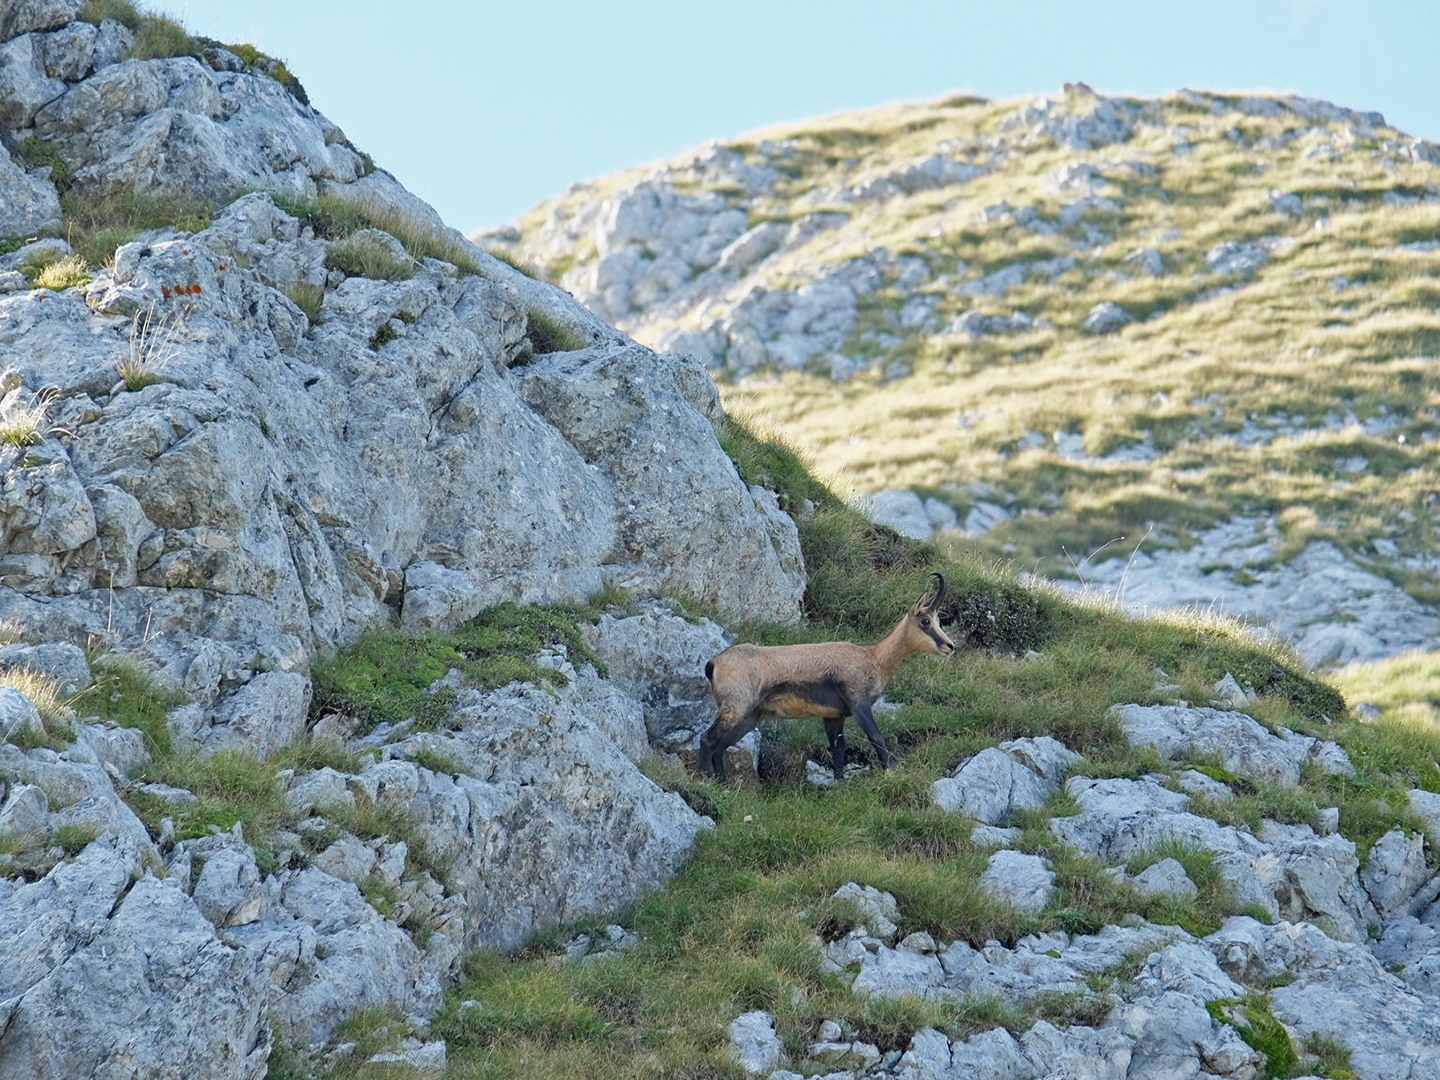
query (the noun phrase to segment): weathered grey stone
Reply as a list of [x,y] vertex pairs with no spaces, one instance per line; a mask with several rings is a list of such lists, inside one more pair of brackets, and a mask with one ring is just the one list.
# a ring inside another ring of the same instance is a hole
[[1009,901],[1024,912],[1035,914],[1043,909],[1054,892],[1055,875],[1043,857],[1003,849],[991,855],[981,879],[982,888],[1001,899]]
[[[25,34],[0,44],[0,123],[9,131],[28,127],[38,110],[65,92],[65,83],[47,71],[43,37],[33,34]],[[17,210],[26,214],[25,202],[32,202],[27,212],[33,214],[38,206],[48,204],[58,211],[59,203],[53,187],[38,179],[25,178],[19,162],[11,163],[7,152],[0,151],[0,181],[8,196],[11,190],[18,191],[21,206],[11,206],[8,199],[0,224],[25,218],[15,216]],[[9,229],[9,235],[34,235],[29,229]],[[46,187],[50,187],[48,200],[44,193]]]
[[311,691],[309,679],[295,672],[267,671],[257,675],[236,692],[228,696],[217,711],[215,724],[207,738],[207,744],[214,748],[229,745],[243,745],[264,757],[301,737],[304,731]]
[[307,1044],[326,1041],[338,1025],[360,1007],[371,1005],[398,1009],[403,1013],[431,1011],[439,1002],[440,987],[424,955],[399,927],[385,919],[365,901],[355,886],[314,868],[281,871],[264,879],[262,909],[266,916],[227,931],[266,985],[266,1005],[292,1038]]
[[1058,788],[1058,777],[1080,758],[1055,739],[1045,736],[1038,739],[1017,739],[985,750],[960,766],[952,777],[940,779],[932,784],[933,801],[943,810],[968,812],[984,824],[995,824],[1014,810],[1039,808]]
[[892,943],[897,932],[900,915],[898,905],[893,895],[870,886],[862,886],[852,881],[844,884],[835,891],[831,898],[854,906],[862,921],[860,927],[866,934]]
[[1086,564],[1087,587],[1112,593],[1130,610],[1212,605],[1242,619],[1273,627],[1278,637],[1292,641],[1299,655],[1311,666],[1333,666],[1428,648],[1440,633],[1440,617],[1384,578],[1360,567],[1329,542],[1312,543],[1291,561],[1268,565],[1273,558],[1266,519],[1236,518],[1195,535],[1196,543],[1181,550],[1138,549],[1128,560],[1110,560]]
[[20,783],[12,785],[4,802],[0,806],[0,834],[20,835],[45,833],[47,829],[49,804],[44,791],[37,786]]
[[[1412,907],[1418,895],[1437,876],[1426,864],[1424,853],[1424,836],[1418,835],[1408,836],[1400,830],[1391,830],[1373,844],[1361,879],[1370,898],[1379,912],[1386,920],[1417,913]],[[1434,897],[1424,896],[1429,901]]]
[[1183,903],[1193,899],[1199,892],[1181,864],[1173,858],[1165,858],[1143,870],[1132,879],[1132,883],[1143,894],[1167,898]]
[[1244,713],[1178,706],[1154,706],[1122,705],[1113,709],[1133,745],[1153,746],[1164,760],[1178,760],[1188,754],[1218,758],[1225,768],[1240,775],[1293,787],[1299,782],[1301,767],[1311,759],[1329,765],[1328,771],[1354,770],[1341,750],[1331,744],[1282,730],[1280,735],[1272,734]]
[[229,833],[186,843],[182,846],[194,857],[203,858],[204,862],[191,890],[191,896],[202,915],[218,929],[223,929],[250,924],[261,918],[264,908],[265,894],[252,850],[238,838]]
[[428,733],[392,745],[397,756],[419,745],[452,759],[467,771],[449,776],[394,759],[372,767],[349,782],[358,796],[409,810],[433,852],[453,867],[457,891],[467,899],[466,944],[513,949],[538,928],[625,907],[667,878],[689,851],[699,830],[710,824],[645,777],[588,714],[593,705],[582,679],[554,695],[522,683],[487,693],[463,692],[450,734]]
[[1133,321],[1128,312],[1118,304],[1111,301],[1105,301],[1093,306],[1083,323],[1085,329],[1095,334],[1108,334],[1116,332]]
[[1161,276],[1164,272],[1165,263],[1162,254],[1153,248],[1141,247],[1130,252],[1125,258],[1126,263],[1134,266],[1143,273],[1152,277]]
[[1363,944],[1335,941],[1312,924],[1283,922],[1268,927],[1246,917],[1233,917],[1205,941],[1227,972],[1248,982],[1285,975],[1285,983],[1271,991],[1271,1011],[1297,1037],[1321,1034],[1337,1039],[1350,1050],[1353,1070],[1360,1076],[1421,1077],[1440,1069],[1440,1026],[1430,997],[1418,994],[1397,976],[1386,971]]
[[676,738],[686,741],[715,721],[715,706],[704,668],[707,662],[729,645],[722,628],[707,619],[695,624],[672,614],[661,605],[645,607],[637,616],[617,617],[604,613],[597,623],[583,628],[587,644],[604,661],[611,679],[642,704],[648,738],[657,745],[671,745]]
[[0,946],[6,958],[0,978],[5,1024],[0,1043],[0,1071],[6,1075],[126,1077],[159,1068],[170,1074],[259,1078],[271,1049],[262,990],[242,953],[221,942],[178,885],[145,875],[131,885],[131,875],[140,872],[139,850],[127,839],[101,839],[39,881],[16,889],[0,910]]
[[369,1058],[367,1063],[382,1065],[399,1065],[418,1072],[442,1075],[445,1071],[447,1062],[446,1043],[442,1040],[423,1042],[417,1039],[407,1039],[398,1050],[380,1052]]
[[0,686],[0,740],[8,740],[25,730],[37,731],[42,730],[41,718],[33,703],[20,691],[8,686]]
[[768,1075],[779,1066],[783,1058],[783,1046],[774,1029],[774,1019],[769,1013],[757,1010],[743,1014],[731,1022],[728,1029],[730,1042],[729,1049],[730,1058],[740,1066],[748,1076],[761,1076]]
[[1262,247],[1253,243],[1233,241],[1223,241],[1213,246],[1206,254],[1205,260],[1210,269],[1217,273],[1224,274],[1250,275],[1268,264],[1269,257]]
[[617,504],[617,563],[627,564],[654,590],[676,589],[715,604],[719,610],[735,617],[790,621],[796,619],[805,580],[794,523],[761,488],[747,489],[714,439],[710,424],[718,415],[717,391],[702,367],[686,358],[654,354],[634,346],[550,354],[523,369],[524,397],[628,498]]
[[56,679],[61,697],[70,698],[91,685],[92,681],[89,665],[83,650],[77,646],[66,643],[52,643],[36,645],[16,643],[0,647],[0,669],[29,669]]

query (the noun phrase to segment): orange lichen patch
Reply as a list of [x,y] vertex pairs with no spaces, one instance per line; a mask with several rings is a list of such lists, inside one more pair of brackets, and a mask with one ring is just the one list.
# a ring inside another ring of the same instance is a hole
[[170,286],[161,285],[162,299],[168,300],[174,297],[189,295],[199,295],[203,290],[199,282]]

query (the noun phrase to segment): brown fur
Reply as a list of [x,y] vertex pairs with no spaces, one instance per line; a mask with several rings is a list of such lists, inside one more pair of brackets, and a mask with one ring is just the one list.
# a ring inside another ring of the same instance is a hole
[[882,766],[888,766],[892,760],[870,710],[904,660],[918,653],[950,654],[956,645],[941,627],[938,609],[947,591],[944,576],[936,573],[937,587],[914,604],[885,637],[870,646],[841,642],[780,646],[735,645],[713,658],[705,667],[719,711],[717,721],[700,739],[699,772],[725,779],[723,754],[763,719],[815,716],[825,720],[836,778],[842,778],[845,748],[843,725],[845,717],[854,715],[877,752]]

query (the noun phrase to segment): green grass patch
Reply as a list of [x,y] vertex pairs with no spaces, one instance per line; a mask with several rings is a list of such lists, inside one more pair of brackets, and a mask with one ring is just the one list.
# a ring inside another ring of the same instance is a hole
[[99,835],[94,825],[79,823],[66,823],[56,829],[53,838],[54,843],[61,848],[67,856],[72,857],[78,854]]
[[1245,1042],[1266,1057],[1266,1066],[1262,1074],[1267,1080],[1295,1075],[1300,1061],[1287,1031],[1271,1013],[1268,999],[1264,994],[1252,993],[1241,999],[1220,999],[1207,1002],[1207,1010],[1215,1021],[1232,1025]]
[[123,727],[140,730],[144,735],[147,748],[154,757],[170,757],[173,744],[165,717],[169,710],[183,703],[181,695],[163,687],[136,665],[119,657],[100,657],[92,663],[93,686],[84,691],[76,706],[88,715],[94,715]]
[[330,269],[338,269],[350,276],[361,276],[378,280],[400,281],[413,277],[416,270],[414,260],[398,254],[386,238],[370,230],[362,230],[331,242],[327,247],[323,265]]
[[34,287],[60,291],[65,289],[87,285],[92,279],[83,256],[77,254],[38,262],[27,262],[22,268],[29,278]]
[[572,351],[585,348],[590,344],[584,336],[553,317],[538,309],[532,308],[527,311],[527,327],[526,334],[535,355]]
[[283,292],[305,315],[310,324],[314,325],[320,321],[325,290],[323,285],[317,285],[305,282],[297,282],[283,288]]
[[158,758],[140,772],[143,779],[188,789],[197,796],[197,803],[170,805],[170,815],[174,818],[178,840],[208,835],[211,831],[227,831],[240,822],[246,839],[258,853],[267,847],[275,829],[291,822],[294,817],[284,799],[283,787],[274,764],[239,749],[226,749],[210,755],[180,755]]
[[312,228],[318,238],[334,241],[346,239],[360,230],[373,229],[388,233],[397,240],[417,263],[432,258],[449,263],[463,274],[482,274],[482,269],[469,246],[429,223],[410,217],[399,211],[360,199],[332,194],[324,194],[313,200],[272,193],[276,205]]
[[161,228],[174,228],[180,231],[197,232],[209,226],[215,207],[213,202],[181,192],[144,190],[126,184],[114,186],[102,194],[81,196],[74,188],[61,197],[67,238],[88,266],[99,266],[111,261],[117,248],[131,241],[142,231]]
[[429,687],[453,669],[460,671],[464,684],[489,689],[520,681],[552,686],[563,686],[566,677],[560,671],[537,665],[536,658],[543,650],[562,647],[574,665],[588,662],[604,667],[585,645],[573,616],[561,610],[503,604],[489,609],[453,632],[417,635],[389,629],[374,629],[330,657],[317,659],[312,666],[312,714],[339,713],[356,718],[366,730],[383,723],[413,720],[420,731],[437,728],[449,715],[454,702],[454,690],[444,686],[432,692]]
[[105,19],[117,21],[133,32],[137,31],[145,18],[138,6],[128,0],[85,0],[78,13],[78,18],[98,26]]
[[171,58],[196,55],[197,44],[180,23],[164,15],[144,14],[137,27],[133,29],[133,43],[123,59],[136,59],[143,60]]
[[72,170],[58,147],[54,144],[35,135],[31,135],[22,140],[17,148],[17,156],[30,168],[50,167],[50,181],[58,193],[63,195],[69,188],[73,179]]

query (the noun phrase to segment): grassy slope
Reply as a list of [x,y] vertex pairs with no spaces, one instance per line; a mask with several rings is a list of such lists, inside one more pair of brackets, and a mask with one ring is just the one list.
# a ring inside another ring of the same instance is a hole
[[1310,773],[1296,792],[1236,785],[1242,796],[1224,810],[1227,822],[1314,821],[1319,807],[1340,806],[1342,831],[1364,849],[1394,822],[1406,823],[1403,789],[1416,783],[1440,790],[1440,736],[1396,722],[1362,726],[1349,719],[1336,692],[1306,676],[1293,658],[1219,623],[1134,621],[1019,586],[1010,573],[978,558],[953,558],[870,525],[813,480],[793,454],[732,424],[725,443],[748,479],[772,482],[799,517],[811,583],[803,629],[744,628],[746,636],[770,641],[877,636],[923,587],[926,572],[942,568],[952,579],[954,623],[994,649],[969,650],[953,661],[913,660],[887,694],[901,708],[879,719],[901,763],[889,772],[870,771],[826,792],[800,782],[805,755],[824,760],[821,725],[802,722],[765,729],[764,783],[726,787],[696,781],[670,766],[656,766],[654,776],[716,819],[717,827],[672,884],[617,918],[640,934],[640,946],[617,957],[588,962],[557,961],[558,944],[581,927],[548,932],[517,956],[474,955],[434,1029],[448,1041],[451,1076],[607,1077],[736,1076],[725,1054],[727,1024],[746,1009],[767,1008],[796,1061],[825,1018],[884,1048],[902,1047],[916,1029],[930,1024],[957,1034],[1003,1023],[1022,1030],[1041,1015],[1058,1022],[1096,1022],[1105,1010],[1092,995],[1049,999],[1021,1013],[984,999],[956,1004],[864,1001],[821,971],[811,933],[843,931],[848,915],[825,901],[849,879],[890,891],[899,899],[904,931],[926,930],[941,940],[1006,941],[1043,929],[1090,931],[1130,913],[1204,933],[1237,909],[1204,852],[1176,850],[1202,889],[1197,901],[1180,906],[1139,898],[1051,839],[1043,821],[1068,809],[1062,793],[1045,812],[1022,816],[1020,849],[1045,854],[1057,868],[1059,895],[1039,916],[1026,916],[987,897],[976,886],[988,852],[969,841],[970,822],[930,806],[930,785],[968,755],[1011,736],[1050,734],[1085,752],[1087,776],[1170,771],[1126,745],[1108,709],[1113,702],[1153,701],[1157,664],[1176,677],[1193,701],[1227,671],[1268,690],[1253,710],[1262,721],[1342,739],[1360,766],[1354,781]]
[[[766,262],[730,290],[734,300],[754,287],[793,287],[878,248],[925,258],[931,279],[908,291],[890,285],[866,300],[847,355],[876,357],[876,368],[843,384],[803,372],[721,381],[731,413],[762,418],[819,463],[842,491],[912,486],[967,510],[975,481],[1030,512],[1000,526],[975,545],[1051,574],[1068,574],[1069,559],[1159,523],[1147,546],[1186,542],[1198,527],[1244,512],[1276,517],[1284,533],[1283,556],[1319,536],[1372,560],[1369,540],[1396,540],[1402,555],[1433,551],[1439,536],[1425,496],[1440,487],[1435,357],[1440,351],[1440,253],[1399,249],[1398,245],[1440,237],[1440,168],[1401,160],[1404,137],[1388,128],[1357,138],[1346,123],[1315,123],[1288,112],[1267,118],[1238,110],[1237,99],[1215,97],[1214,108],[1179,99],[1136,103],[1148,116],[1130,141],[1087,152],[1021,141],[1027,127],[1005,128],[1018,105],[968,99],[851,113],[767,131],[733,144],[755,163],[786,146],[775,196],[741,204],[741,192],[720,190],[758,221],[819,209],[844,210],[850,221]],[[991,165],[991,171],[961,186],[863,204],[814,197],[935,153]],[[903,332],[892,317],[916,293],[932,295],[943,319],[972,307],[990,315],[1022,311],[1054,327],[982,339]],[[1121,204],[1047,236],[979,212],[1002,201],[1052,219],[1085,188],[1058,189],[1059,169],[1093,164],[1105,178],[1097,193]],[[1023,435],[1076,432],[1094,457],[1148,438],[1160,454],[1148,464],[1070,462],[1046,447],[1016,449]],[[1064,256],[1079,263],[1052,280],[1033,279],[1000,298],[966,298],[954,287],[1007,266]],[[1262,239],[1288,244],[1251,280],[1211,274],[1203,257],[1218,242]],[[1081,327],[1092,305],[1116,301],[1138,320],[1114,336],[1096,337]],[[644,173],[639,169],[538,207],[521,225],[532,235],[558,204],[599,197]],[[1440,598],[1435,571],[1376,565],[1425,602]],[[1248,447],[1231,436],[1268,418],[1304,431]],[[1124,259],[1142,244],[1162,253],[1167,271],[1152,279]],[[628,327],[643,340],[672,326],[701,326],[699,307],[675,319]],[[1298,218],[1272,208],[1271,191],[1303,196]],[[588,256],[577,251],[540,269],[563,273]],[[706,182],[681,168],[670,176],[681,189]],[[886,381],[880,373],[898,359],[914,373]],[[1184,126],[1191,150],[1173,152],[1174,131]],[[1369,462],[1359,474],[1338,465],[1357,456]],[[1098,246],[1083,241],[1088,226],[1102,234]],[[990,153],[995,138],[1009,146],[1003,158]],[[518,251],[542,262],[522,238]]]

